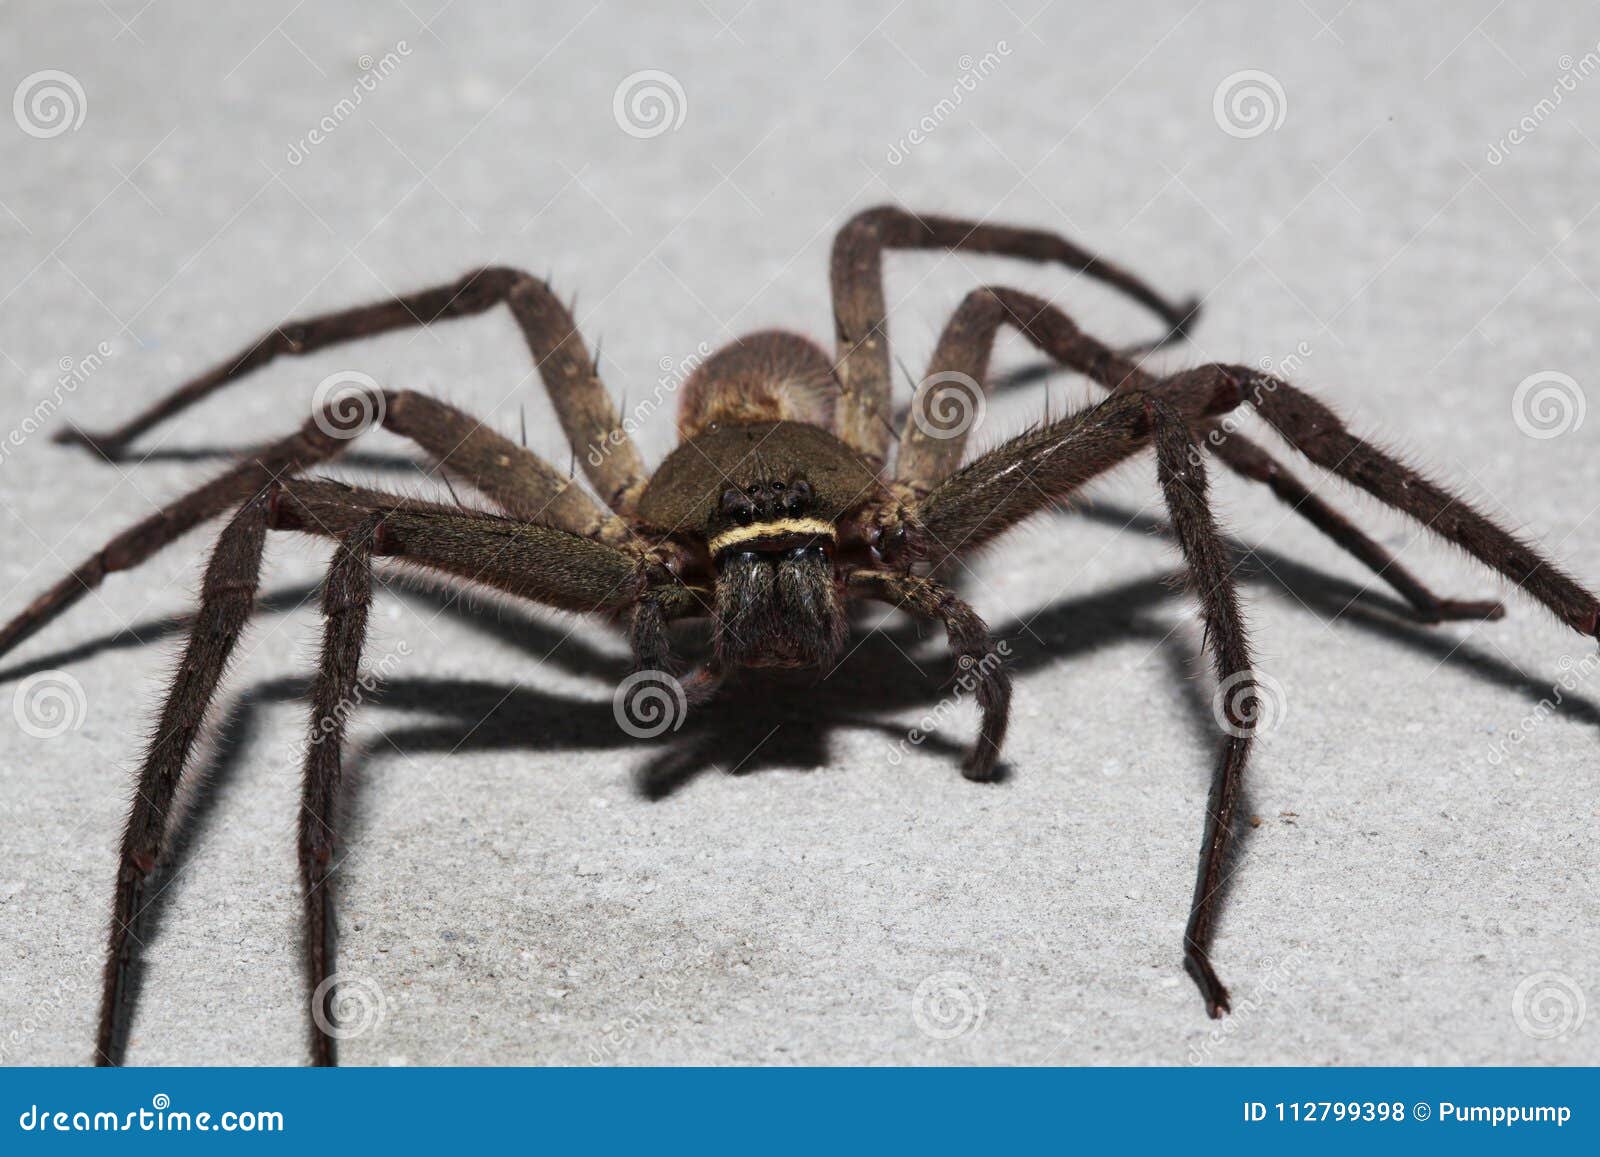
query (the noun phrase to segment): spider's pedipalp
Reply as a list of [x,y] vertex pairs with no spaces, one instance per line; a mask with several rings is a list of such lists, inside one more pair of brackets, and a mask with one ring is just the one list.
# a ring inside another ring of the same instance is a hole
[[981,783],[995,779],[1009,719],[1011,680],[1002,655],[992,644],[987,626],[971,606],[946,587],[934,580],[902,572],[858,571],[850,576],[850,590],[856,597],[869,598],[903,609],[920,617],[939,621],[945,628],[949,645],[956,658],[958,687],[974,696],[981,716],[980,733],[962,769],[965,777]]

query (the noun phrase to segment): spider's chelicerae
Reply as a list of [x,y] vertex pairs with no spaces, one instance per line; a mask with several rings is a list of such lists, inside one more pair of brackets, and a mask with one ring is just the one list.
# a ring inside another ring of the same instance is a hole
[[[1391,555],[1222,419],[1248,405],[1296,452],[1395,507],[1505,576],[1581,634],[1596,635],[1600,602],[1542,554],[1433,481],[1351,433],[1328,408],[1289,383],[1239,366],[1208,365],[1162,378],[1086,334],[1050,302],[1002,286],[973,290],[948,322],[891,457],[891,375],[882,266],[886,249],[951,249],[1057,263],[1109,284],[1155,312],[1177,338],[1196,308],[1170,302],[1135,277],[1054,234],[879,208],[855,216],[837,234],[830,262],[837,356],[792,333],[757,332],[708,357],[684,384],[677,422],[681,443],[651,474],[629,439],[570,313],[542,280],[495,267],[401,298],[281,326],[108,434],[63,430],[58,437],[116,459],[140,433],[275,358],[507,305],[520,327],[593,493],[468,415],[417,392],[374,388],[324,399],[304,426],[117,536],[0,631],[2,655],[114,573],[134,567],[202,521],[230,513],[205,573],[200,607],[143,764],[120,851],[99,1021],[97,1061],[121,1062],[142,916],[161,862],[192,748],[255,598],[267,530],[295,530],[337,543],[322,596],[325,630],[305,760],[299,851],[304,890],[314,1060],[333,1062],[333,873],[343,734],[366,631],[375,560],[396,560],[445,579],[624,623],[640,671],[669,672],[668,624],[696,616],[711,621],[710,653],[682,683],[688,703],[704,702],[733,668],[818,667],[841,653],[851,603],[871,599],[941,623],[982,714],[964,774],[977,781],[993,778],[1007,723],[1010,683],[980,616],[939,578],[943,564],[981,548],[1030,515],[1053,507],[1114,466],[1150,448],[1205,626],[1216,675],[1230,688],[1183,956],[1212,1017],[1228,1010],[1228,995],[1208,957],[1254,719],[1251,663],[1228,558],[1207,502],[1204,448],[1241,476],[1258,481],[1389,582],[1426,621],[1500,616],[1499,603],[1438,598]],[[984,388],[993,342],[1005,325],[1109,392],[1101,403],[1044,423],[963,464],[966,427],[948,420],[949,389]],[[373,424],[408,438],[497,509],[492,513],[303,477]]]

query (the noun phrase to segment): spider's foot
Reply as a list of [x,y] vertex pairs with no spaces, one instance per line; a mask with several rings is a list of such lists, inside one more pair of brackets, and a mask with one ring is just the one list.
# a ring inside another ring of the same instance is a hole
[[1435,623],[1451,621],[1492,621],[1502,619],[1505,613],[1504,604],[1496,600],[1466,600],[1444,599],[1432,606],[1418,609],[1425,622]]
[[992,783],[998,781],[1001,777],[998,761],[999,753],[993,744],[980,740],[978,744],[967,757],[963,763],[962,774],[969,781],[981,783]]
[[99,436],[70,424],[55,432],[51,439],[56,443],[63,445],[77,445],[85,447],[109,462],[120,461],[124,455],[124,443],[114,438]]
[[1217,1019],[1232,1011],[1229,991],[1217,975],[1205,955],[1196,951],[1189,951],[1185,957],[1185,967],[1200,989],[1210,1018]]

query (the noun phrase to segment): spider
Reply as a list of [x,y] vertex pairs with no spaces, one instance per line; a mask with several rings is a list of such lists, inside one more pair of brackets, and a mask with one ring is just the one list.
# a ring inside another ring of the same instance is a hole
[[[1185,335],[1199,306],[1169,301],[1137,277],[1054,233],[880,208],[858,213],[837,232],[830,261],[837,357],[795,334],[770,330],[742,338],[707,357],[681,386],[677,448],[649,473],[624,428],[570,313],[545,282],[510,268],[483,268],[441,287],[280,326],[107,434],[64,428],[56,437],[117,460],[141,433],[277,357],[507,306],[522,330],[559,419],[594,492],[459,410],[416,392],[367,386],[324,398],[304,425],[120,534],[0,630],[3,655],[117,571],[130,569],[205,520],[231,514],[210,556],[185,652],[146,750],[120,850],[97,1034],[97,1064],[123,1061],[142,914],[162,863],[175,802],[230,653],[251,614],[268,530],[290,530],[335,541],[322,596],[324,642],[313,686],[299,835],[314,1063],[333,1064],[335,813],[348,708],[354,702],[377,559],[553,608],[604,616],[626,629],[637,671],[670,681],[669,623],[690,617],[710,620],[708,654],[677,686],[686,705],[705,703],[736,668],[817,668],[841,655],[853,603],[876,600],[942,625],[982,720],[963,772],[975,782],[994,779],[1009,713],[1010,679],[983,620],[942,578],[951,565],[1130,458],[1149,449],[1205,628],[1205,648],[1228,694],[1182,957],[1213,1018],[1229,1010],[1229,994],[1209,960],[1235,814],[1260,703],[1229,561],[1207,500],[1207,456],[1271,491],[1393,586],[1426,622],[1500,617],[1498,601],[1441,598],[1225,418],[1248,405],[1298,454],[1393,506],[1504,575],[1575,630],[1595,637],[1600,601],[1539,552],[1443,487],[1348,431],[1332,410],[1288,382],[1237,365],[1210,364],[1160,378],[1142,368],[1139,354]],[[1159,341],[1119,351],[1084,333],[1051,302],[998,285],[969,292],[946,324],[891,455],[891,364],[883,283],[884,252],[917,249],[993,254],[1064,266],[1113,287],[1158,315],[1166,327]],[[980,402],[995,338],[1005,326],[1107,391],[1104,401],[1049,420],[965,462],[966,427],[948,408]],[[304,476],[376,425],[409,439],[496,509],[431,502]]]

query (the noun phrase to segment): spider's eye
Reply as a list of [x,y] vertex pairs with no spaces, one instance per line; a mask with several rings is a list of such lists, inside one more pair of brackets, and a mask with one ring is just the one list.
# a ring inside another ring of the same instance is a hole
[[730,488],[724,492],[720,505],[723,514],[731,516],[742,525],[748,525],[752,520],[754,512],[754,505],[738,488]]

